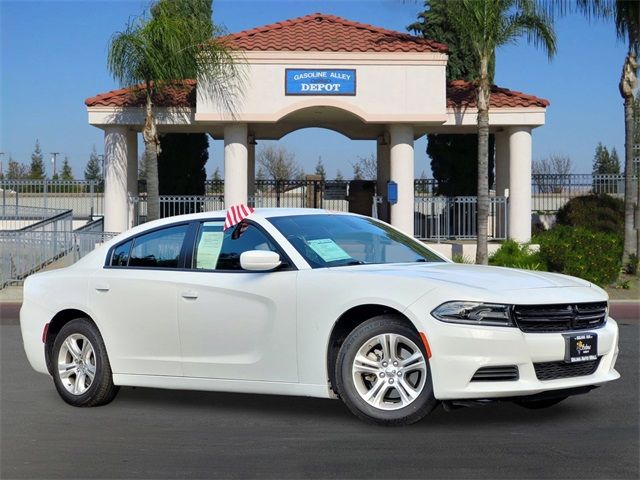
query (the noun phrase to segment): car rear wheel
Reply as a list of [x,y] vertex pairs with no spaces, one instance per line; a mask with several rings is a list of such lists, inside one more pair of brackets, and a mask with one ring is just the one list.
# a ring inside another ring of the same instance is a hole
[[336,381],[339,395],[350,410],[358,417],[368,422],[384,425],[404,425],[417,422],[434,409],[438,402],[434,397],[428,357],[418,334],[401,319],[391,316],[377,316],[359,325],[345,340],[339,352],[336,364]]
[[112,401],[118,391],[118,387],[113,384],[112,374],[104,343],[96,327],[88,319],[75,319],[64,325],[54,340],[52,359],[52,368],[54,383],[59,394],[65,402],[77,407],[90,407],[103,405]]

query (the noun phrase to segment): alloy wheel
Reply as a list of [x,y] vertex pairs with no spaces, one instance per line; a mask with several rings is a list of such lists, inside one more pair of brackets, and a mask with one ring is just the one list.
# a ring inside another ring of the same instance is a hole
[[93,383],[96,373],[96,356],[93,345],[84,335],[76,333],[70,335],[65,339],[60,348],[58,358],[58,373],[61,383],[68,392],[74,395],[81,395],[87,392]]
[[426,360],[421,350],[413,341],[402,335],[393,333],[385,333],[371,338],[360,347],[353,361],[352,368],[352,376],[357,392],[364,401],[373,407],[384,410],[396,410],[406,407],[418,398],[425,385],[428,372]]

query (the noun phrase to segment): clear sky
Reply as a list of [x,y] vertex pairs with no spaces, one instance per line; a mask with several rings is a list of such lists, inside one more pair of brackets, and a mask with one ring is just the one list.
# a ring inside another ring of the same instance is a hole
[[[0,0],[0,89],[1,95],[0,144],[5,166],[10,155],[19,162],[28,163],[37,137],[48,159],[50,152],[56,151],[68,156],[76,177],[80,179],[93,144],[102,154],[103,132],[88,125],[84,98],[119,87],[110,76],[106,67],[107,44],[112,34],[122,29],[130,17],[139,15],[151,2],[138,0],[104,1],[20,1]],[[557,20],[558,54],[550,63],[545,54],[527,45],[525,41],[501,49],[497,56],[496,84],[546,98],[551,101],[544,126],[533,131],[534,160],[554,152],[571,156],[576,173],[590,173],[594,148],[599,141],[623,154],[624,137],[622,101],[617,87],[625,52],[625,46],[616,39],[613,24],[588,21],[577,15]],[[415,20],[424,2],[408,0],[280,0],[214,0],[214,21],[233,32],[315,12],[335,14],[353,20],[402,31]],[[339,167],[346,178],[352,173],[349,161],[376,151],[373,142],[351,141],[336,133],[319,129],[307,129],[287,135],[280,141],[294,153],[307,172],[311,172],[319,156],[331,177]],[[423,138],[416,143],[416,174],[430,171]],[[222,165],[222,141],[212,142],[208,171]]]

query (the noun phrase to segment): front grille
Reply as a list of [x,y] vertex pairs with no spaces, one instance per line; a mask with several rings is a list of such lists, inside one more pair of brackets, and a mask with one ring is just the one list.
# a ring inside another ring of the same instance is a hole
[[536,333],[568,331],[599,328],[606,322],[607,302],[597,302],[595,303],[540,305],[515,305],[513,311],[515,322],[522,331]]
[[590,375],[594,373],[598,367],[601,357],[598,357],[598,359],[594,360],[572,363],[566,363],[561,361],[555,362],[534,363],[535,372],[538,380],[550,380]]
[[519,379],[519,371],[517,366],[513,365],[509,365],[507,366],[494,366],[482,367],[478,369],[470,381],[515,381]]

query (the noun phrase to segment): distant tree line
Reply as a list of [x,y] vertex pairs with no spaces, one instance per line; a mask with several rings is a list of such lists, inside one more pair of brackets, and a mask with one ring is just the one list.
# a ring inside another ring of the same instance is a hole
[[[64,156],[60,170],[53,173],[49,176],[45,165],[44,156],[39,140],[36,140],[33,151],[31,155],[31,159],[29,163],[21,163],[10,155],[6,168],[0,174],[0,180],[63,180],[67,181],[75,179],[74,173],[67,155]],[[102,181],[103,177],[101,160],[94,146],[85,167],[84,174],[84,180]]]

